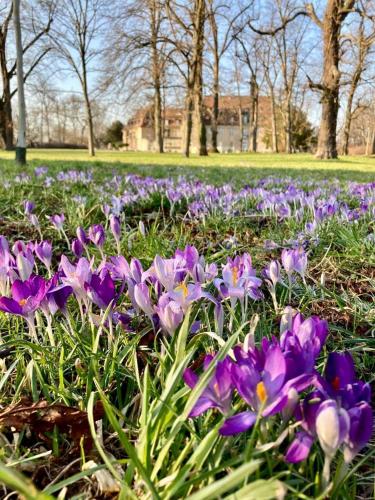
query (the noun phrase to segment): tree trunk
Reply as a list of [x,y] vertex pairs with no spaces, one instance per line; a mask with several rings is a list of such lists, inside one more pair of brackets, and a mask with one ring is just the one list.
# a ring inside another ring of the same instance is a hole
[[271,111],[271,121],[272,133],[271,131],[272,137],[272,152],[277,153],[279,152],[278,149],[277,124],[276,113],[276,109],[274,91],[270,86]]
[[195,5],[194,10],[195,14],[194,18],[193,47],[193,63],[192,67],[193,87],[193,125],[192,140],[195,151],[201,156],[207,156],[206,132],[204,120],[203,95],[203,54],[204,46],[205,0],[195,0]]
[[3,88],[1,102],[0,125],[3,143],[6,150],[14,150],[14,131],[11,100],[10,79],[7,67],[5,48],[0,44],[0,60],[2,79],[2,84]]
[[345,9],[343,9],[341,0],[328,0],[322,24],[323,36],[323,68],[322,83],[318,87],[321,91],[321,100],[322,108],[316,157],[323,159],[333,159],[337,158],[337,145],[336,140],[337,120],[339,105],[340,71],[339,72],[340,50],[340,33],[342,24],[345,18],[353,7],[355,0],[346,1]]
[[292,143],[292,131],[291,108],[290,97],[291,96],[287,95],[285,100],[284,119],[285,144],[285,153],[290,154],[293,152]]
[[219,107],[219,60],[215,58],[214,66],[214,70],[213,99],[213,107],[212,114],[211,133],[212,135],[211,140],[211,148],[213,153],[218,153],[218,129]]
[[249,121],[249,137],[248,152],[257,152],[257,143],[258,121],[258,85],[254,74],[251,79],[250,88],[250,98]]
[[83,60],[83,73],[82,84],[85,103],[86,110],[88,139],[88,151],[90,156],[95,156],[94,142],[93,119],[92,114],[91,103],[89,98],[87,80],[86,66]]
[[188,87],[185,105],[185,132],[184,149],[183,153],[185,157],[190,157],[190,149],[192,130],[192,112],[193,108],[192,93]]
[[241,153],[243,150],[243,138],[244,140],[243,133],[244,133],[243,126],[243,116],[242,109],[241,104],[238,111],[239,115],[239,128],[240,140],[239,149]]
[[22,166],[26,164],[26,111],[24,91],[23,55],[22,39],[19,8],[20,8],[20,0],[13,0],[13,16],[15,33],[16,45],[17,82],[18,90],[18,134],[16,150],[16,163]]
[[353,87],[352,85],[349,93],[347,105],[345,113],[345,118],[343,134],[343,154],[348,156],[349,152],[349,142],[351,125],[352,117],[352,107],[354,94]]
[[211,7],[209,17],[212,32],[213,42],[213,105],[211,127],[211,148],[213,153],[218,153],[218,129],[219,107],[220,76],[220,63],[219,48],[218,29],[215,14]]
[[157,42],[158,36],[158,27],[159,9],[155,0],[152,0],[150,5],[151,11],[151,32],[152,72],[154,91],[154,150],[162,154],[164,151],[164,142],[162,122],[162,108],[161,85],[161,68]]
[[161,100],[162,102],[161,96],[160,81],[158,78],[153,82],[155,83],[154,94],[154,130],[155,146],[155,150],[160,153],[164,153],[164,143],[162,121],[162,107]]
[[369,130],[368,138],[366,146],[366,155],[374,155],[375,153],[375,128],[374,126],[370,132]]

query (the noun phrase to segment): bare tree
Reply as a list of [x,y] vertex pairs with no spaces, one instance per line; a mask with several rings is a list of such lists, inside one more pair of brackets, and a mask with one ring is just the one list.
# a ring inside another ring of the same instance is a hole
[[353,28],[347,36],[348,41],[351,45],[349,52],[349,58],[352,63],[353,71],[348,76],[348,92],[345,113],[343,133],[343,154],[348,156],[349,150],[349,144],[351,125],[352,120],[355,113],[361,110],[361,106],[359,102],[354,107],[354,98],[369,63],[369,54],[375,39],[375,33],[371,22],[370,32],[366,31],[366,21],[364,16],[361,16],[357,31],[357,33],[353,33]]
[[93,116],[89,84],[89,74],[93,69],[93,64],[103,52],[103,41],[102,36],[106,21],[105,12],[108,5],[104,0],[59,0],[54,27],[49,33],[55,51],[75,74],[81,86],[86,111],[88,142],[88,148],[90,156],[95,156]]
[[230,4],[216,0],[207,0],[207,14],[210,31],[207,37],[207,43],[212,55],[212,65],[213,83],[212,87],[213,95],[213,107],[211,121],[211,148],[213,152],[218,152],[217,146],[219,107],[220,83],[220,68],[223,57],[230,47],[234,39],[233,33],[239,20],[250,8],[253,4],[253,1],[247,2],[242,5],[240,2],[234,9]]
[[[0,65],[2,88],[2,93],[0,101],[0,135],[5,149],[10,150],[14,148],[14,130],[12,112],[12,99],[17,92],[17,86],[13,87],[12,83],[17,72],[17,67],[16,58],[14,52],[14,37],[11,22],[14,11],[13,1],[11,0],[4,5],[0,11],[1,18],[0,31]],[[22,50],[23,54],[23,59],[27,58],[24,71],[23,82],[27,80],[50,50],[50,48],[43,41],[51,26],[54,6],[53,2],[42,3],[38,8],[29,3],[22,10],[26,17],[22,21],[24,42]]]
[[[195,151],[200,155],[207,155],[206,131],[204,120],[203,93],[203,56],[205,37],[206,7],[206,0],[195,0],[182,5],[174,0],[166,0],[168,16],[169,17],[172,37],[165,37],[173,48],[171,52],[171,57],[175,55],[182,57],[186,65],[185,79],[186,83],[185,116],[185,137],[184,152],[185,156],[189,156],[191,142]],[[171,59],[177,68],[179,63],[176,59]],[[177,69],[182,72],[181,68]]]
[[249,73],[249,89],[250,103],[248,119],[248,152],[257,152],[258,128],[259,87],[260,69],[258,54],[259,46],[259,37],[255,37],[245,29],[242,29],[238,32],[234,33],[234,37],[237,45],[236,56],[246,67]]
[[276,99],[276,84],[278,76],[277,65],[277,58],[272,41],[269,37],[263,37],[261,47],[259,51],[260,60],[270,99],[271,123],[272,152],[277,153],[279,152],[277,126]]
[[273,29],[258,29],[251,22],[249,23],[253,30],[262,35],[275,35],[300,16],[309,16],[321,31],[323,42],[322,46],[323,52],[322,74],[320,82],[315,82],[308,76],[310,89],[319,91],[322,109],[319,130],[316,157],[324,159],[337,158],[337,125],[339,106],[339,95],[341,84],[341,73],[340,69],[341,55],[341,35],[345,20],[351,14],[361,14],[362,2],[354,0],[327,0],[323,18],[318,16],[312,3],[307,3],[291,12],[288,17],[284,18],[279,26]]
[[106,56],[108,71],[103,83],[108,88],[119,87],[121,93],[143,95],[145,100],[149,100],[148,92],[151,88],[153,107],[154,150],[160,153],[164,152],[163,94],[163,89],[165,82],[167,59],[165,52],[165,42],[163,38],[163,28],[166,24],[165,4],[159,0],[134,0],[126,2],[119,1],[110,18],[112,29],[110,36],[110,42]]

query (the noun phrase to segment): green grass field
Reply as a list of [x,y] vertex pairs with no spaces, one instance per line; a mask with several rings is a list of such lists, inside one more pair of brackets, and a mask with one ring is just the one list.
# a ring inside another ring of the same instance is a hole
[[[245,176],[250,176],[260,177],[268,175],[301,177],[307,179],[338,178],[344,180],[368,181],[375,180],[375,157],[359,156],[343,157],[337,160],[321,161],[316,159],[310,154],[296,154],[290,155],[284,154],[252,153],[234,154],[211,154],[207,157],[197,157],[185,158],[181,155],[170,153],[166,154],[106,151],[97,151],[95,158],[90,158],[85,150],[61,150],[33,149],[28,151],[28,162],[34,166],[45,163],[56,168],[68,168],[85,167],[85,162],[99,168],[103,168],[115,165],[130,171],[156,176],[175,175],[190,173],[212,182],[219,183],[228,181],[237,182],[243,182]],[[14,152],[2,152],[0,154],[0,162],[4,165],[13,166]]]
[[[280,323],[287,305],[309,318],[314,315],[328,322],[329,334],[313,363],[318,373],[324,374],[329,352],[349,353],[354,361],[357,379],[375,384],[375,228],[374,187],[343,181],[375,181],[375,158],[357,157],[322,162],[309,155],[234,154],[186,158],[176,154],[98,152],[95,159],[78,150],[29,150],[29,167],[23,170],[14,165],[14,153],[0,152],[0,498],[15,498],[14,491],[27,500],[131,500],[224,499],[289,500],[373,498],[375,442],[367,437],[346,469],[341,446],[330,465],[330,482],[323,471],[326,457],[317,438],[308,457],[295,465],[284,458],[302,426],[293,415],[297,393],[288,394],[288,406],[264,419],[260,415],[268,396],[264,384],[256,382],[255,408],[259,415],[252,429],[230,436],[218,435],[225,418],[242,413],[252,408],[234,388],[228,408],[217,406],[191,419],[191,411],[205,390],[220,402],[227,399],[213,379],[214,365],[203,373],[201,365],[206,354],[218,353],[218,359],[224,359],[236,343],[248,347],[252,340],[262,353],[264,341],[280,339]],[[223,268],[231,262],[232,294],[247,283],[238,279],[246,261],[232,261],[246,253],[251,257],[251,268],[260,280],[261,296],[234,301],[222,295],[212,277],[224,278]],[[177,326],[172,333],[160,327],[159,315],[165,298],[192,302],[185,312],[175,303]],[[63,278],[76,287],[56,312],[45,303],[51,275],[59,285],[52,293],[62,291]],[[283,249],[298,248],[306,258],[305,271],[287,274],[280,262]],[[193,272],[172,256],[191,244],[201,257]],[[135,285],[145,284],[151,306],[135,304]],[[183,372],[189,366],[200,378],[193,391],[184,383]],[[79,253],[75,240],[79,226],[91,236]],[[273,262],[280,275],[273,287],[263,270]],[[112,233],[108,210],[119,214],[120,234]],[[129,173],[174,178],[165,182],[120,175]],[[204,295],[195,299],[188,294],[200,280]],[[334,447],[339,421],[327,426]],[[106,236],[100,244],[92,237],[100,224]],[[235,184],[231,206],[232,186],[214,190],[212,184]],[[311,392],[311,387],[299,390],[301,403]],[[206,211],[194,212],[193,203],[210,206]],[[278,177],[258,184],[257,179],[271,175]],[[75,266],[65,272],[63,258]],[[24,288],[36,278],[39,287]],[[34,172],[35,166],[49,167],[40,173]],[[332,380],[332,391],[340,381],[338,376]],[[352,386],[344,381],[342,385],[349,394]],[[52,223],[58,213],[62,227]],[[319,211],[337,209],[333,216]],[[221,303],[222,326],[216,306]],[[182,173],[194,179],[176,179]],[[275,207],[261,204],[269,198]],[[341,406],[342,394],[333,395]],[[296,366],[306,358],[294,357]],[[342,179],[340,184],[321,180]],[[52,252],[48,261],[48,241]],[[195,183],[195,176],[206,182]]]

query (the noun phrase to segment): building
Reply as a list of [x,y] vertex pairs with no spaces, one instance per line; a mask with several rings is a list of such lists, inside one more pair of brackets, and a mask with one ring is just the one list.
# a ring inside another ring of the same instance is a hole
[[[219,100],[218,135],[217,144],[220,152],[234,152],[247,151],[249,142],[249,122],[251,99],[247,96],[221,96]],[[153,108],[149,106],[138,110],[130,119],[123,129],[123,141],[125,149],[131,151],[154,151]],[[182,152],[185,125],[184,108],[166,107],[164,111],[164,151],[169,152]],[[258,109],[257,150],[261,152],[269,151],[267,138],[270,134],[271,124],[271,107],[270,98],[265,96],[259,96]],[[207,145],[209,149],[211,142],[211,120],[213,108],[213,96],[206,96],[204,99]]]

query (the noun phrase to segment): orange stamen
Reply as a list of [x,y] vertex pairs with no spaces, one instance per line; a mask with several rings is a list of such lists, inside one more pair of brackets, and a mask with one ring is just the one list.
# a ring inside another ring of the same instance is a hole
[[262,381],[258,383],[256,387],[256,393],[258,397],[258,398],[262,404],[267,400],[268,394],[267,396],[267,391],[266,389],[263,381]]
[[340,379],[337,375],[332,381],[332,384],[331,384],[334,390],[337,391],[340,389]]
[[182,282],[177,286],[176,290],[182,290],[182,292],[185,299],[188,295],[188,289],[187,285],[183,282]]
[[234,266],[232,269],[232,274],[233,284],[236,285],[238,280],[238,267]]

